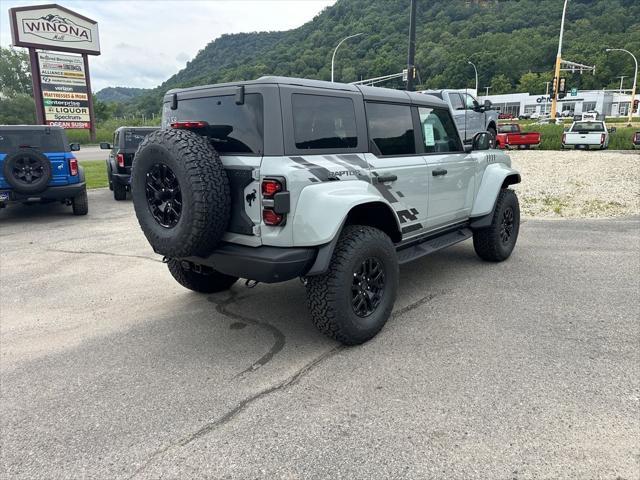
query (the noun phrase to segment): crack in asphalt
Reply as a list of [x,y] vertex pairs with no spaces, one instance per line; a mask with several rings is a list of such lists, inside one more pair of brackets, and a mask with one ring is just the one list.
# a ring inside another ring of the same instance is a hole
[[157,259],[145,256],[139,255],[122,254],[109,252],[97,251],[77,251],[61,249],[54,249],[48,248],[44,251],[52,252],[72,254],[89,255],[100,255],[117,257],[134,258],[146,260],[155,262],[162,263],[162,261]]
[[[173,448],[183,447],[203,437],[231,421],[255,402],[274,393],[285,391],[296,384],[304,377],[310,373],[322,363],[347,348],[343,345],[338,345],[326,351],[309,362],[293,374],[277,384],[262,390],[240,401],[235,407],[216,419],[206,424],[194,432],[153,452],[149,457],[127,480],[133,479],[145,470],[153,461]],[[241,320],[252,324],[261,326],[268,325],[278,331],[282,335],[284,347],[284,335],[273,326],[226,310],[226,306],[250,296],[238,296],[237,292],[232,291],[230,297],[218,303],[213,297],[207,300],[217,305],[217,311],[236,320]],[[429,294],[393,312],[391,316],[394,320],[411,311],[429,302],[438,296],[448,292],[438,292]],[[248,368],[245,372],[252,369]]]
[[274,336],[274,343],[267,352],[250,366],[233,377],[235,378],[239,377],[246,373],[254,371],[268,363],[278,353],[284,348],[286,342],[286,338],[283,332],[271,324],[254,319],[228,310],[228,306],[249,297],[250,296],[239,296],[236,291],[231,290],[229,297],[221,301],[217,301],[214,297],[209,297],[208,300],[216,305],[216,310],[221,314],[233,320],[240,321],[262,328],[266,330]]

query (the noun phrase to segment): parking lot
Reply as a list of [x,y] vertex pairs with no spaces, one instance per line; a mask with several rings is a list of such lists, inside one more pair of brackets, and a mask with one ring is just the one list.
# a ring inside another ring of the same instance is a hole
[[513,258],[502,264],[482,263],[468,241],[402,268],[399,297],[392,320],[378,337],[361,347],[342,348],[317,332],[307,316],[303,286],[297,281],[248,289],[239,281],[229,293],[202,296],[180,288],[148,246],[136,222],[131,202],[115,202],[107,189],[89,191],[90,214],[76,218],[60,205],[13,206],[0,212],[2,431],[3,478],[477,478],[481,479],[570,478],[636,479],[640,474],[640,334],[638,297],[640,221],[636,216],[607,220],[526,220]]

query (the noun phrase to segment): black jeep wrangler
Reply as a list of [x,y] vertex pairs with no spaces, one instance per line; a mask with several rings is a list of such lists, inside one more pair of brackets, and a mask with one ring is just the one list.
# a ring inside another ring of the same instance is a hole
[[125,200],[127,193],[130,189],[130,182],[131,168],[136,151],[141,141],[149,134],[154,131],[158,130],[158,127],[128,127],[124,126],[117,129],[114,133],[113,145],[106,142],[100,143],[100,148],[106,150],[110,150],[110,154],[106,161],[107,174],[109,182],[109,188],[113,191],[114,199],[118,201]]

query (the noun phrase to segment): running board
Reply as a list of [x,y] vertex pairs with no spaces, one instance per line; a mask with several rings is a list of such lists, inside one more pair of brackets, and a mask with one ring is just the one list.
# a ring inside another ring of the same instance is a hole
[[472,237],[473,233],[470,228],[462,228],[457,230],[432,238],[413,246],[401,250],[397,252],[397,256],[399,264],[404,264],[424,256],[428,255]]

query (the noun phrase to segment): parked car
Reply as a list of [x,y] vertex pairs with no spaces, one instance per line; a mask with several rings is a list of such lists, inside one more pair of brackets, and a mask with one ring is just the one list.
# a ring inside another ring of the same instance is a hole
[[566,118],[574,117],[574,111],[572,110],[566,110],[559,113],[559,116]]
[[99,144],[101,149],[110,150],[109,156],[106,161],[107,175],[109,183],[109,188],[113,191],[114,199],[118,201],[125,200],[130,187],[131,166],[138,146],[143,139],[150,133],[157,130],[160,127],[130,127],[124,126],[117,129],[114,133],[114,137],[113,144],[104,142]]
[[519,124],[506,124],[498,125],[498,132],[496,140],[496,147],[503,149],[523,149],[538,148],[541,141],[541,134],[536,132],[523,132]]
[[447,103],[433,96],[388,89],[281,77],[264,77],[254,81],[171,90],[163,97],[163,129],[149,134],[140,145],[133,164],[131,183],[135,212],[143,232],[156,253],[164,256],[173,277],[186,288],[205,294],[229,289],[240,277],[271,284],[301,277],[306,287],[309,311],[316,326],[324,333],[347,345],[363,343],[380,332],[393,310],[399,279],[399,265],[472,237],[475,251],[483,259],[496,262],[508,259],[516,243],[520,218],[518,200],[510,185],[521,182],[506,153],[490,149],[490,134],[478,132],[470,145],[464,147]]
[[592,149],[604,149],[608,148],[610,137],[610,132],[614,132],[616,129],[607,129],[605,122],[589,120],[587,121],[580,121],[574,122],[568,130],[563,133],[562,140],[562,149],[566,148],[583,149],[587,150]]
[[57,201],[70,205],[74,215],[86,215],[88,211],[88,200],[84,172],[72,152],[80,150],[80,145],[76,143],[69,144],[65,132],[60,126],[0,126],[0,207],[4,208],[8,203],[17,202],[28,203],[39,202],[43,203]]
[[497,131],[498,112],[493,109],[490,100],[485,100],[484,104],[480,105],[476,98],[464,90],[426,90],[419,93],[429,94],[436,97],[446,102],[450,108],[456,125],[465,144],[471,143],[476,134],[480,132],[487,131],[491,134],[493,145]]
[[633,135],[632,142],[633,144],[635,149],[640,149],[640,131],[638,131]]
[[515,117],[514,115],[510,113],[502,112],[503,113],[499,113],[498,118],[500,120],[508,119],[509,120],[514,119]]

